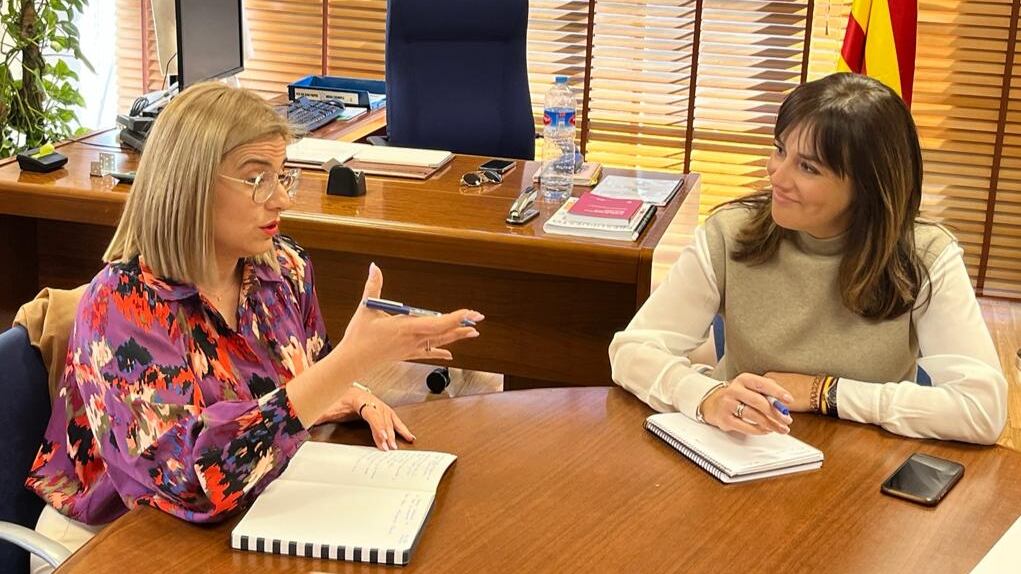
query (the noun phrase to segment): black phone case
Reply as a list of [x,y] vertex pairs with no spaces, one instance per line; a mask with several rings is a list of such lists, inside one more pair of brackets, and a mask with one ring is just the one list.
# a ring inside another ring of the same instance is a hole
[[[965,468],[961,463],[921,453],[914,453],[905,460],[881,485],[881,492],[885,494],[927,506],[936,506],[960,480],[963,476]],[[926,497],[910,492],[890,487],[891,480],[908,465],[911,459],[916,457],[924,457],[938,462],[948,470],[952,469],[956,472],[944,485],[934,497]]]

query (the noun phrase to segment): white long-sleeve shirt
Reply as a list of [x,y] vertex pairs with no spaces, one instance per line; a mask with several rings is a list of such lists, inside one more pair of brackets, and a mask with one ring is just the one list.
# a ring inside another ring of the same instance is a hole
[[[841,418],[879,425],[892,432],[906,436],[949,439],[988,444],[996,441],[1006,421],[1007,386],[988,330],[982,317],[963,259],[963,252],[956,242],[948,244],[929,267],[932,288],[931,301],[910,313],[919,346],[918,366],[929,374],[933,386],[920,386],[911,381],[865,381],[840,376],[837,401]],[[721,308],[721,299],[704,225],[697,228],[693,244],[684,249],[662,285],[651,295],[625,330],[616,334],[609,349],[613,380],[658,411],[680,411],[693,418],[700,399],[719,381],[694,368],[688,356],[706,340],[712,321]]]

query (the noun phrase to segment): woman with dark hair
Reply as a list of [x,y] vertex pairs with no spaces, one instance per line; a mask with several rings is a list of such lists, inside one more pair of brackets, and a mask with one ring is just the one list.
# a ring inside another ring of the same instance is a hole
[[[976,300],[959,245],[945,228],[919,220],[922,189],[922,156],[912,115],[897,94],[876,80],[855,74],[837,74],[797,87],[781,105],[775,129],[775,149],[767,164],[771,189],[721,206],[696,230],[695,239],[625,330],[616,334],[609,349],[614,380],[659,411],[676,410],[725,430],[751,434],[788,432],[792,419],[770,404],[773,398],[786,402],[792,412],[813,412],[873,424],[902,435],[990,443],[996,442],[1006,420],[1006,382]],[[689,355],[705,341],[715,315],[723,315],[726,327],[725,354],[715,368],[693,365]],[[915,384],[918,367],[930,374],[932,387]]]

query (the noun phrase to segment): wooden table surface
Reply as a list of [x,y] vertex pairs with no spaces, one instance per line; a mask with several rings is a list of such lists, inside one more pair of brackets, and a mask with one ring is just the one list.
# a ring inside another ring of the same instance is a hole
[[[415,449],[452,452],[459,457],[441,483],[435,506],[406,572],[888,572],[967,573],[1021,513],[1021,455],[1006,449],[902,438],[875,427],[808,415],[797,416],[792,434],[824,451],[826,458],[821,470],[735,485],[723,485],[641,427],[650,409],[621,389],[600,387],[495,393],[400,407],[397,411],[419,437]],[[294,572],[395,572],[385,567],[230,550],[228,536],[237,518],[212,526],[195,526],[148,508],[138,508],[112,524],[57,571],[64,574],[132,571],[186,573]],[[962,480],[936,508],[928,508],[880,494],[880,484],[907,456],[917,451],[961,461],[967,469]],[[317,428],[315,439],[368,445],[368,431],[359,425]]]
[[[444,312],[468,306],[487,315],[480,338],[452,345],[455,367],[508,374],[507,387],[580,385],[610,379],[606,350],[614,333],[624,328],[650,293],[652,264],[656,246],[675,218],[693,228],[697,219],[699,175],[688,174],[684,188],[665,208],[660,208],[637,242],[624,242],[544,234],[542,224],[560,204],[539,203],[540,216],[522,227],[505,224],[505,214],[521,190],[530,183],[536,163],[519,162],[501,184],[469,189],[457,185],[463,173],[477,169],[485,157],[458,156],[427,180],[368,176],[366,196],[351,198],[325,195],[326,174],[305,169],[293,207],[282,214],[281,230],[311,252],[319,298],[329,333],[338,340],[361,295],[370,261],[384,270],[384,297]],[[0,284],[0,312],[11,313],[43,287],[71,288],[89,281],[101,267],[100,258],[120,217],[130,187],[116,184],[111,178],[89,177],[89,164],[105,151],[113,152],[122,171],[136,168],[137,154],[121,150],[112,130],[58,148],[70,158],[67,167],[49,174],[22,173],[15,162],[0,166],[0,261],[9,268],[22,269],[10,285]]]

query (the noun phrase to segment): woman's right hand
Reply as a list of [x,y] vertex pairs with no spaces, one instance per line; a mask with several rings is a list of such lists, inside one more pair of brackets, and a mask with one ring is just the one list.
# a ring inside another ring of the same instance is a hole
[[375,264],[371,264],[362,299],[347,327],[338,348],[352,361],[358,365],[358,371],[363,373],[389,363],[408,360],[450,360],[453,356],[443,346],[462,339],[476,337],[480,334],[474,327],[462,325],[462,320],[467,319],[476,323],[480,322],[485,318],[482,314],[471,310],[463,309],[435,317],[412,317],[404,315],[389,315],[381,311],[368,308],[362,302],[368,298],[378,298],[381,294],[383,279],[382,272]]
[[[772,432],[789,433],[789,427],[793,419],[774,408],[766,398],[767,394],[789,404],[792,398],[784,388],[771,379],[750,373],[742,373],[736,377],[727,385],[709,394],[701,404],[701,413],[706,422],[725,431],[734,431],[751,435],[760,435]],[[741,416],[737,417],[738,409],[741,404],[746,405],[740,410]]]

